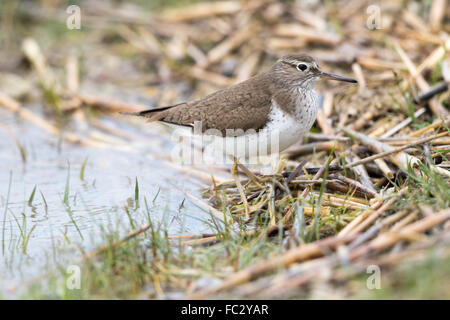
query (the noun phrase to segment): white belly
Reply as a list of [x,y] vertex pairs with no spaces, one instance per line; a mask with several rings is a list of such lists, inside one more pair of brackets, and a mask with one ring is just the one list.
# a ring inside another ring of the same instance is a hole
[[270,117],[271,121],[267,124],[267,130],[271,132],[279,131],[279,151],[283,151],[304,137],[309,131],[314,123],[317,113],[317,104],[312,104],[302,110],[303,111],[298,110],[294,116],[282,111],[278,106],[274,105],[271,112]]

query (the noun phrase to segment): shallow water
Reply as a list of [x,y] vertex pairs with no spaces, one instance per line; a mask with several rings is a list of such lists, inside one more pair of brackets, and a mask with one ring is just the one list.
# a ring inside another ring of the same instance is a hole
[[[16,293],[11,288],[22,285],[52,269],[53,262],[65,261],[69,264],[79,262],[79,250],[73,249],[80,246],[87,251],[103,243],[100,229],[118,230],[124,233],[132,229],[124,206],[134,207],[135,183],[137,177],[139,188],[140,209],[129,211],[138,227],[147,223],[144,202],[144,196],[149,204],[151,220],[164,222],[169,232],[175,234],[209,232],[208,226],[197,219],[206,219],[209,215],[187,200],[181,189],[199,197],[199,186],[188,179],[184,179],[182,174],[164,161],[154,159],[152,155],[170,152],[171,144],[169,140],[157,141],[159,137],[153,133],[150,125],[145,124],[145,129],[136,129],[124,120],[114,124],[142,140],[133,152],[125,151],[134,140],[119,147],[96,148],[70,144],[15,116],[0,109],[0,231],[1,250],[0,255],[0,295],[7,297]],[[24,162],[14,138],[25,148],[27,156]],[[68,202],[63,203],[69,173]],[[86,159],[83,181],[80,177],[81,167]],[[28,201],[36,185],[36,190],[31,206]],[[25,251],[24,244],[31,231]],[[152,139],[146,146],[145,139]],[[99,119],[108,123],[109,119]]]

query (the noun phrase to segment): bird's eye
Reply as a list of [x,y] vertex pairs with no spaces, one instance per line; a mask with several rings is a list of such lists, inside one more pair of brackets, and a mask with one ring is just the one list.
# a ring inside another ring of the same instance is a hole
[[304,71],[308,68],[306,64],[301,63],[297,65],[297,69],[301,71]]

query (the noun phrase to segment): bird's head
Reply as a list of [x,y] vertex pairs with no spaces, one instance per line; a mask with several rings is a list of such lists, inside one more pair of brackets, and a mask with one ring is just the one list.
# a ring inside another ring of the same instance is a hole
[[307,54],[292,54],[281,57],[274,66],[274,70],[277,75],[277,77],[282,79],[291,85],[305,87],[310,86],[312,82],[317,81],[322,78],[326,78],[345,82],[358,83],[354,79],[326,72],[320,69],[315,59]]

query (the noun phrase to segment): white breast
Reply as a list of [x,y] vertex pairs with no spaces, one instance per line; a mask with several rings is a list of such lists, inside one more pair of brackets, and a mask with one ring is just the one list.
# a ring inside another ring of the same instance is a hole
[[280,147],[280,151],[284,150],[304,137],[305,134],[309,132],[316,118],[318,107],[318,97],[316,92],[312,89],[309,90],[299,89],[295,113],[294,116],[285,112],[273,101],[271,111],[269,115],[269,123],[265,129],[272,132],[277,130],[279,133]]

